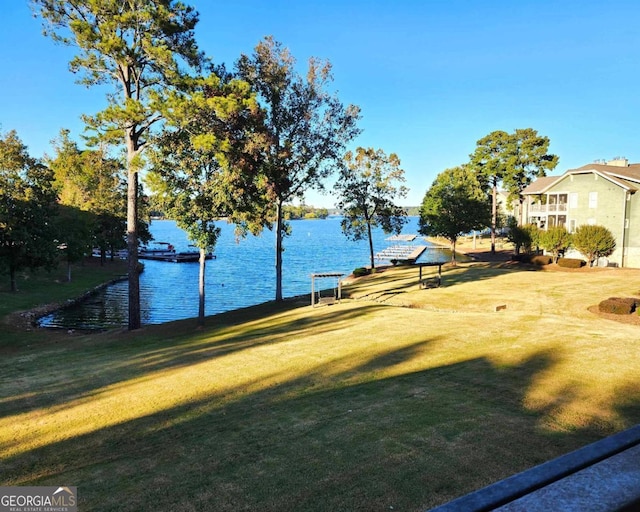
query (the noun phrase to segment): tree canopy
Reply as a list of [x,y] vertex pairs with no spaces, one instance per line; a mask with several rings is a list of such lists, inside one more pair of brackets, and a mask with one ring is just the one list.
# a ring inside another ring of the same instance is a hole
[[403,184],[405,180],[404,173],[400,166],[400,160],[394,152],[387,156],[382,149],[358,147],[355,152],[348,151],[344,158],[344,164],[334,187],[339,199],[336,206],[342,211],[343,217],[341,224],[343,233],[352,240],[368,239],[371,269],[375,268],[372,228],[380,226],[385,233],[400,233],[407,220],[405,210],[394,203],[396,199],[406,197],[408,190]]
[[[89,216],[77,215],[77,221],[84,219],[92,225],[88,227],[91,237],[90,245],[101,249],[101,260],[103,265],[107,251],[111,251],[112,258],[115,251],[125,248],[126,224],[126,180],[124,167],[119,159],[108,156],[103,149],[80,149],[75,141],[71,140],[69,131],[63,129],[54,143],[55,155],[45,160],[54,173],[54,183],[61,205],[78,209],[93,214]],[[139,218],[138,227],[139,239],[149,239],[148,226]],[[68,241],[62,236],[62,241]],[[63,216],[73,215],[68,213]]]
[[56,195],[53,185],[53,174],[49,168],[30,156],[27,149],[14,130],[0,136],[0,264],[9,274],[12,291],[17,291],[16,272],[24,268],[52,267],[57,261],[56,233],[53,221],[56,211]]
[[265,155],[264,172],[267,183],[267,193],[273,205],[276,237],[276,300],[282,300],[282,262],[283,238],[289,230],[283,220],[283,204],[294,199],[302,199],[306,190],[324,188],[324,180],[338,168],[348,142],[359,133],[356,123],[359,117],[359,108],[352,105],[344,107],[337,96],[327,90],[332,80],[330,63],[313,58],[309,59],[306,75],[302,76],[297,73],[294,58],[289,51],[271,37],[267,37],[257,45],[252,55],[242,55],[236,65],[240,77],[248,82],[257,93],[259,102],[264,111]]
[[456,262],[455,248],[457,240],[461,235],[477,229],[485,229],[491,220],[489,199],[474,171],[468,166],[463,166],[447,169],[437,176],[430,189],[426,192],[420,209],[419,230],[422,235],[443,237],[451,243],[452,263]]

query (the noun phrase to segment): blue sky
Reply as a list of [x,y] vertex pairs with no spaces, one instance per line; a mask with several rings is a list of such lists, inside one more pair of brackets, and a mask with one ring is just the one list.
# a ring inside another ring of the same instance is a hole
[[[248,53],[267,34],[286,45],[298,60],[301,71],[310,55],[333,62],[334,86],[343,102],[357,104],[362,108],[361,135],[352,144],[399,154],[411,194],[402,204],[417,206],[439,172],[467,161],[478,140],[492,131],[531,127],[551,139],[550,151],[561,158],[554,175],[604,157],[625,156],[632,162],[640,162],[640,30],[640,3],[633,1],[585,1],[339,0],[245,0],[241,2],[219,2],[212,0],[190,0],[201,15],[196,35],[202,49],[215,60],[231,66],[241,53]],[[50,141],[65,127],[77,138],[83,130],[80,114],[98,112],[106,106],[105,91],[76,85],[67,65],[74,49],[62,47],[42,35],[40,21],[33,18],[26,0],[8,0],[3,3],[3,29],[0,33],[0,127],[3,132],[14,128],[36,158],[51,152]],[[332,207],[336,199],[309,193],[307,204]]]

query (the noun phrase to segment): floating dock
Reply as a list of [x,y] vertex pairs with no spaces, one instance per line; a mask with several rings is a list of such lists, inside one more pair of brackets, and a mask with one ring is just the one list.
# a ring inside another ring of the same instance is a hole
[[380,252],[375,255],[375,259],[388,261],[392,260],[411,261],[417,260],[427,248],[427,246],[411,246],[399,245],[389,247]]

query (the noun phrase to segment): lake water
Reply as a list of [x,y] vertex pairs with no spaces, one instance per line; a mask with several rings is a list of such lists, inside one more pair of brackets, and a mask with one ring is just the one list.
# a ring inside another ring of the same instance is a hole
[[[275,234],[267,230],[260,236],[249,236],[236,242],[232,225],[220,222],[222,232],[214,251],[216,258],[206,262],[205,314],[209,315],[266,302],[275,298]],[[357,267],[369,265],[368,241],[350,241],[342,234],[340,225],[341,217],[333,216],[323,220],[300,220],[291,222],[292,234],[284,240],[283,267],[283,297],[290,297],[310,293],[312,273],[339,272],[348,275]],[[145,270],[140,276],[142,320],[144,324],[156,324],[180,319],[196,317],[198,312],[198,263],[177,263],[143,260]],[[127,281],[109,287],[78,306],[62,310],[41,319],[40,326],[83,329],[127,326]],[[173,244],[178,251],[189,250],[187,235],[170,220],[152,221],[151,232],[155,240]],[[430,246],[418,261],[447,261],[450,257],[449,252]],[[381,229],[374,232],[374,252],[379,252],[389,246],[401,243],[388,241]],[[403,234],[418,234],[418,217],[410,217]],[[316,288],[334,288],[335,279],[316,280]],[[412,245],[429,245],[421,236]]]

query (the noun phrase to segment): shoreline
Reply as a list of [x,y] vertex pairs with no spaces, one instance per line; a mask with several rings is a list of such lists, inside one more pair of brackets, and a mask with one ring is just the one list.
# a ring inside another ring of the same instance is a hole
[[[474,243],[465,237],[459,240],[456,244],[456,254],[466,256],[470,258],[475,262],[503,262],[510,261],[514,253],[511,247],[506,248],[503,246],[511,244],[505,244],[504,240],[500,239],[499,243],[496,243],[496,248],[494,253],[491,252],[489,239],[477,238],[474,247]],[[451,249],[451,244],[445,239],[438,237],[426,237],[427,242],[437,247],[447,249]]]
[[[40,326],[37,322],[44,317],[59,310],[72,307],[96,294],[105,288],[121,281],[127,280],[127,276],[120,276],[98,285],[74,298],[68,299],[63,302],[44,304],[28,310],[18,311],[9,314],[4,318],[7,324],[27,331],[35,329],[52,329],[52,327]],[[59,330],[64,330],[64,328],[55,328]]]

